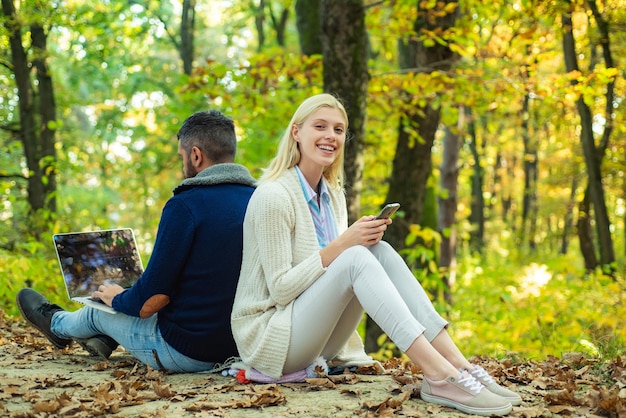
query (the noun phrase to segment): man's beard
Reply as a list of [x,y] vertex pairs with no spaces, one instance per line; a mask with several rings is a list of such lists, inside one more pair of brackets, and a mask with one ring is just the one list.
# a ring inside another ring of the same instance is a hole
[[188,161],[187,167],[183,174],[185,178],[190,178],[195,177],[198,173],[195,168],[192,164],[191,160],[191,156],[189,156]]

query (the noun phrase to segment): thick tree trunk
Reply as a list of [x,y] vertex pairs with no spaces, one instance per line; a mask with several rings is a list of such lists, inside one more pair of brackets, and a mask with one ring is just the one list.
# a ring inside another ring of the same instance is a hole
[[37,234],[45,229],[44,220],[56,212],[56,176],[55,127],[56,115],[52,81],[46,62],[47,58],[46,41],[47,35],[43,27],[34,22],[29,29],[31,36],[33,55],[32,65],[35,69],[38,91],[34,89],[30,78],[31,70],[26,51],[22,43],[22,28],[12,0],[2,0],[2,10],[5,17],[4,25],[9,35],[9,44],[11,52],[11,58],[19,99],[18,105],[20,118],[19,137],[23,145],[26,162],[29,171],[28,182],[28,202],[33,213],[44,211],[49,212],[32,218],[31,232]]
[[300,48],[302,53],[306,55],[322,54],[321,33],[320,14],[321,0],[297,0],[295,5],[296,19],[296,24],[298,31]]
[[[423,220],[427,181],[431,173],[432,166],[431,155],[435,134],[439,126],[440,116],[440,108],[428,104],[421,108],[409,108],[401,118],[398,128],[398,138],[386,202],[401,202],[405,217],[395,217],[393,227],[386,230],[385,239],[398,250],[405,248],[405,240],[411,224],[421,224]],[[428,47],[414,38],[399,40],[399,55],[400,67],[407,70],[425,68],[427,72],[446,71],[451,68],[457,57],[447,46],[438,44]],[[424,30],[445,30],[453,27],[456,21],[457,12],[449,13],[444,12],[449,3],[457,3],[450,0],[437,3],[432,10],[424,10],[421,1],[416,2],[417,17],[414,23],[415,33],[420,33]],[[367,332],[366,347],[367,351],[373,351],[377,348],[376,341],[381,332],[380,328],[369,318],[366,325]],[[413,135],[413,129],[418,133],[418,138]],[[407,102],[411,102],[411,97],[407,97]],[[404,129],[407,125],[412,129]]]
[[[404,218],[396,218],[393,228],[387,231],[385,237],[397,250],[405,248],[404,240],[408,234],[410,224],[422,224],[427,181],[432,170],[431,150],[440,120],[440,109],[427,104],[422,108],[407,109],[398,126],[398,138],[388,193],[386,201],[399,201],[403,206]],[[399,59],[401,68],[409,70],[419,68],[426,72],[446,71],[451,68],[457,57],[448,47],[437,43],[429,47],[413,38],[408,40],[399,40]],[[414,23],[415,32],[419,34],[424,30],[445,31],[455,25],[457,12],[445,13],[448,3],[456,3],[450,0],[440,2],[431,10],[423,10],[421,2],[417,2],[417,17]],[[417,132],[418,138],[412,134],[413,130]],[[407,102],[413,98],[407,96]],[[407,125],[411,129],[404,129]]]
[[367,60],[368,60],[368,45],[365,24],[365,8],[362,0],[321,0],[321,33],[323,56],[323,68],[324,90],[340,98],[345,106],[349,119],[349,130],[350,140],[345,143],[345,155],[346,189],[350,223],[354,221],[360,216],[360,196],[362,187],[363,167],[363,157],[367,90],[369,79]]
[[[588,178],[588,187],[590,200],[594,212],[600,252],[600,263],[604,266],[610,266],[615,260],[613,245],[610,229],[610,224],[604,194],[601,171],[601,155],[595,144],[593,130],[593,117],[581,94],[576,103],[581,125],[581,140]],[[562,17],[562,25],[564,29],[563,38],[563,47],[567,72],[579,71],[575,47],[571,17],[571,13],[564,13]],[[575,79],[572,83],[576,83]]]

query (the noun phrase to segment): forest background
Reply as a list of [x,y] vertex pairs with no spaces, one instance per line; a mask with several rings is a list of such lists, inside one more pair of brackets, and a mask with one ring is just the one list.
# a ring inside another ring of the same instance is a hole
[[[13,296],[23,286],[33,286],[63,306],[68,306],[52,245],[51,233],[125,226],[134,228],[146,263],[149,258],[162,206],[183,177],[175,135],[183,120],[195,111],[215,107],[235,119],[239,140],[238,158],[257,178],[276,151],[277,140],[299,103],[312,94],[327,91],[343,99],[349,112],[351,138],[346,147],[346,187],[351,220],[376,212],[387,201],[403,203],[385,238],[399,249],[440,310],[452,323],[451,334],[465,354],[535,358],[575,351],[608,359],[625,353],[626,128],[623,111],[626,22],[626,0],[503,1],[364,0],[98,1],[3,0],[0,30],[0,264],[0,307],[10,316],[18,316]],[[368,350],[382,358],[398,354],[376,326],[365,317],[362,330]]]

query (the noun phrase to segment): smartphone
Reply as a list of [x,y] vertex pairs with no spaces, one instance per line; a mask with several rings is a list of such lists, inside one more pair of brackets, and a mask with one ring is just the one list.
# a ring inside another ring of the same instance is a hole
[[388,218],[393,214],[400,208],[400,204],[398,203],[389,203],[385,205],[385,206],[381,211],[376,218],[377,219],[384,219]]

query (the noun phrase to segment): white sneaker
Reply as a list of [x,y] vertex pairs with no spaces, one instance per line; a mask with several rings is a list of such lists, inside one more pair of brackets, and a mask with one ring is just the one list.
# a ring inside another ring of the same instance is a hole
[[445,380],[434,381],[424,377],[421,389],[421,397],[424,401],[451,407],[456,409],[465,413],[485,416],[500,415],[506,415],[512,410],[512,406],[509,401],[489,391],[477,380],[464,369],[459,376],[448,376]]
[[481,383],[491,392],[502,397],[507,400],[513,405],[520,405],[522,402],[520,395],[500,385],[489,375],[485,369],[477,365],[473,364],[473,369],[466,370]]

